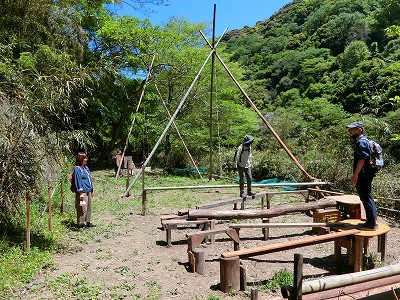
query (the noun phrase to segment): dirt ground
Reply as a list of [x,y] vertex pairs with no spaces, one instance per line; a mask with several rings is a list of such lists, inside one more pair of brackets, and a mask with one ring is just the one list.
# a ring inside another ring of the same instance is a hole
[[[218,259],[223,252],[233,250],[233,242],[225,235],[216,235],[215,245],[203,244],[206,255],[206,268],[204,276],[188,271],[186,234],[199,229],[193,228],[181,228],[172,232],[172,247],[166,247],[166,232],[161,229],[159,214],[141,216],[136,206],[117,213],[94,211],[93,220],[98,226],[86,231],[69,231],[67,236],[68,244],[64,252],[56,255],[54,268],[47,270],[34,282],[21,292],[20,299],[176,299],[184,300],[204,299],[250,299],[249,292],[242,292],[225,294],[218,290],[220,272]],[[293,271],[293,260],[295,252],[304,256],[304,273],[305,279],[324,277],[329,275],[347,273],[353,270],[346,265],[347,256],[344,249],[342,263],[336,264],[333,258],[334,247],[332,242],[255,257],[244,261],[247,268],[247,279],[249,288],[261,285],[273,277],[275,273],[281,270]],[[240,233],[241,241],[241,249],[267,244],[284,242],[303,238],[314,234],[309,228],[287,229],[270,229],[270,239],[263,242],[261,229],[242,229]],[[96,287],[98,293],[94,296],[80,296],[67,291],[67,287],[54,288],[48,282],[68,274],[68,280],[78,282],[80,278],[85,278],[85,287]],[[378,222],[390,225],[392,229],[388,235],[388,242],[386,264],[399,263],[400,243],[400,232],[397,224],[392,223],[389,219],[379,218]],[[313,222],[311,218],[302,213],[274,217],[272,222]],[[370,246],[371,256],[375,262],[381,257],[377,252],[377,240],[373,239]],[[270,294],[259,290],[259,299],[270,299],[280,295],[279,291]],[[225,228],[229,226],[229,222],[221,221],[216,223],[216,228]],[[219,191],[212,196],[216,200],[226,198]],[[285,203],[274,197],[272,206],[278,206]],[[177,213],[177,210],[164,210],[160,214]],[[254,202],[246,207],[256,207],[260,205]],[[247,220],[243,222],[260,222],[260,220]],[[60,289],[66,289],[63,294]],[[233,209],[229,206],[224,209]],[[383,265],[378,262],[377,266]],[[109,201],[104,199],[98,201]]]

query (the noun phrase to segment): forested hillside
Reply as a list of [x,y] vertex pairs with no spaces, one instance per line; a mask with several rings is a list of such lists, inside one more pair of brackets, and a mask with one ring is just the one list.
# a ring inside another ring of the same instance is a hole
[[[235,149],[245,134],[254,134],[254,176],[258,180],[274,177],[285,179],[304,180],[300,172],[261,122],[217,60],[213,84],[213,102],[210,110],[210,62],[199,72],[211,52],[198,31],[210,32],[205,24],[195,24],[180,18],[173,18],[162,26],[153,25],[147,20],[112,14],[113,5],[129,5],[139,10],[146,6],[147,1],[133,0],[127,2],[74,0],[62,1],[41,0],[28,2],[21,0],[10,1],[2,0],[0,4],[0,99],[1,103],[0,134],[1,161],[0,172],[0,221],[7,222],[10,211],[14,214],[27,192],[36,193],[42,189],[47,180],[65,176],[71,166],[71,159],[78,149],[86,149],[93,165],[110,164],[110,157],[127,143],[126,155],[133,155],[136,165],[144,161],[182,100],[188,94],[174,122],[198,166],[209,167],[210,147],[214,157],[213,174],[232,175],[232,159]],[[351,189],[348,182],[351,162],[352,145],[345,128],[348,122],[359,120],[365,123],[368,135],[383,145],[385,151],[386,167],[377,181],[384,196],[394,197],[399,194],[400,126],[400,32],[399,28],[400,2],[393,0],[307,0],[292,2],[270,18],[259,22],[254,26],[228,32],[216,49],[239,82],[306,170],[315,177],[332,182],[337,189]],[[193,166],[175,129],[170,128],[150,165],[168,170]],[[167,1],[150,1],[162,5]],[[199,74],[197,82],[192,81]]]
[[[342,150],[346,143],[341,136],[345,136],[344,124],[351,120],[361,120],[366,124],[368,136],[378,140],[384,146],[387,165],[393,166],[399,163],[400,95],[400,20],[398,16],[400,12],[400,2],[387,0],[350,1],[346,0],[328,1],[317,1],[309,0],[290,3],[269,19],[258,22],[255,26],[229,32],[224,39],[231,62],[237,62],[245,70],[242,79],[248,86],[248,93],[256,102],[259,108],[265,110],[270,121],[299,156],[304,154],[305,165],[311,161],[319,167],[308,166],[312,173],[336,182],[344,174],[344,170],[328,175],[327,168],[334,168],[350,155]],[[315,151],[313,159],[305,153]],[[398,176],[398,167],[391,172]],[[323,161],[328,162],[328,166],[323,166]],[[272,164],[265,160],[265,165]]]

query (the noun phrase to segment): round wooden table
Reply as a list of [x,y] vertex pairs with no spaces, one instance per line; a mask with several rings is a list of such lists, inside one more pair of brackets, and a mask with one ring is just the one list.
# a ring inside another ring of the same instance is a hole
[[[360,232],[354,235],[354,239],[352,239],[345,241],[344,240],[335,242],[335,259],[339,259],[341,255],[341,247],[344,247],[348,249],[349,259],[350,264],[354,263],[354,271],[357,272],[361,271],[363,266],[363,260],[364,256],[368,255],[369,238],[378,237],[378,247],[377,252],[381,252],[381,261],[385,262],[386,254],[386,250],[387,234],[391,228],[387,225],[378,223],[378,227],[375,231],[360,230]],[[337,223],[344,224],[336,229],[340,231],[344,230],[353,229],[362,221],[355,219],[346,219]]]

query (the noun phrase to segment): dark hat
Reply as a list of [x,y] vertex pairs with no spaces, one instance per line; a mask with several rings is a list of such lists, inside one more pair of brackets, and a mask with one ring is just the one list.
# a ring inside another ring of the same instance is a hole
[[364,128],[364,124],[360,122],[353,122],[345,127],[349,128],[347,129],[356,128]]
[[254,140],[252,136],[248,135],[246,135],[243,140],[243,144],[251,144],[253,141]]

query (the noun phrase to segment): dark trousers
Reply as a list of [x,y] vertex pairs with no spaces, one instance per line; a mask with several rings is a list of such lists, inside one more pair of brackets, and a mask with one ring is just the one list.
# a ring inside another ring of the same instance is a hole
[[251,183],[252,185],[252,179],[251,168],[243,168],[239,166],[237,166],[238,171],[239,175],[239,182],[240,190],[240,194],[244,193],[244,177],[246,177],[247,185],[247,191],[248,195],[251,191],[252,189]]
[[375,225],[377,216],[376,211],[376,207],[374,199],[372,195],[372,181],[373,177],[361,178],[359,177],[356,185],[356,189],[361,201],[362,201],[366,214],[366,223],[370,225]]

